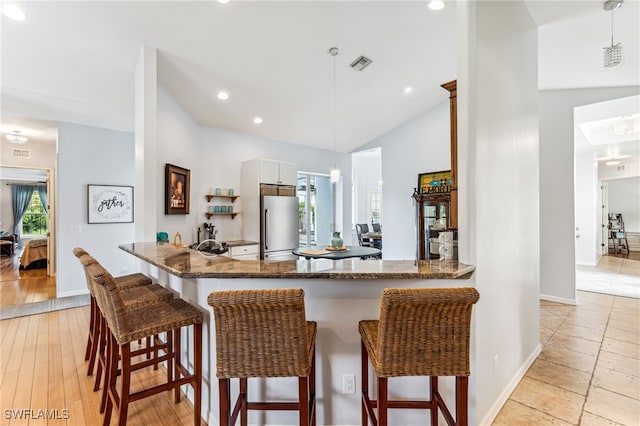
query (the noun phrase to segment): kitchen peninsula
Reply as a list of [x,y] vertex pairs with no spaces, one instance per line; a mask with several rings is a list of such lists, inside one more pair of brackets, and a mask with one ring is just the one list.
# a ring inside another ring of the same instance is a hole
[[[336,261],[323,259],[272,261],[247,260],[241,261],[222,256],[207,257],[197,251],[171,244],[159,245],[153,242],[122,244],[121,249],[142,260],[142,270],[189,302],[199,306],[205,314],[203,329],[203,376],[202,409],[203,418],[211,425],[218,425],[218,391],[215,364],[215,335],[212,312],[207,303],[207,296],[213,291],[225,289],[302,288],[305,292],[306,318],[318,322],[317,359],[317,421],[319,425],[343,425],[360,423],[359,371],[360,367],[360,341],[357,326],[359,320],[378,318],[381,290],[391,287],[463,287],[476,267],[455,262],[347,259]],[[284,378],[249,387],[259,396],[295,397],[297,387],[295,379]],[[297,424],[297,415],[292,412],[250,413],[249,424]],[[401,379],[389,384],[390,393],[399,396],[423,391],[424,383],[419,380]],[[343,374],[356,376],[356,394],[342,393]],[[403,424],[424,424],[424,413],[403,413]],[[183,361],[193,358],[188,352],[191,335],[183,341]],[[441,389],[446,396],[453,392],[453,383],[441,380]]]

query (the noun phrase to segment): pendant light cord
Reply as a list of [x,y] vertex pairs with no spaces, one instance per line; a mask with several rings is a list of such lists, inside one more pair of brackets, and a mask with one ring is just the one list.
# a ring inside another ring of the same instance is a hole
[[611,46],[615,45],[614,44],[614,34],[613,25],[614,27],[613,18],[613,14],[614,10],[612,8],[611,13]]
[[333,134],[334,142],[334,151],[337,151],[337,100],[336,77],[336,57],[338,53],[338,48],[332,48],[331,53],[333,57],[333,102],[333,112],[334,136]]

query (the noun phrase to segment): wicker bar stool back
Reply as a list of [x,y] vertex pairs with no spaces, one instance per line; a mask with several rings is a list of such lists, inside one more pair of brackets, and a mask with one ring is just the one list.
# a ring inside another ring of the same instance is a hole
[[[315,322],[306,321],[303,289],[267,289],[212,292],[207,299],[214,312],[216,337],[216,360],[220,397],[220,426],[234,425],[239,414],[242,426],[247,424],[247,410],[299,410],[299,425],[315,425],[315,342],[317,326]],[[247,378],[298,377],[298,402],[248,402]],[[230,396],[230,382],[232,378],[240,378],[240,392],[232,410]]]
[[[362,372],[362,425],[366,426],[370,416],[374,425],[386,426],[388,421],[387,408],[418,408],[431,410],[431,425],[438,425],[438,410],[440,410],[449,425],[467,425],[468,379],[470,372],[469,347],[472,306],[479,300],[479,293],[473,288],[425,288],[421,289],[385,289],[382,295],[379,320],[363,320],[358,324],[361,336]],[[387,393],[388,378],[401,376],[430,376],[430,399],[415,401],[388,400]],[[438,390],[438,376],[456,376],[456,420],[451,414]],[[370,400],[368,386],[368,372],[369,358],[378,382],[378,400]],[[379,409],[377,421],[374,411],[375,406]]]
[[[193,395],[194,425],[199,426],[201,422],[202,354],[202,329],[203,315],[200,310],[181,299],[174,299],[133,307],[127,307],[113,277],[98,262],[87,266],[94,288],[96,298],[108,324],[106,368],[106,382],[107,400],[103,426],[109,426],[113,407],[119,414],[119,425],[126,425],[129,403],[168,390],[175,390],[174,403],[180,402],[180,386],[188,384],[193,387]],[[130,388],[132,371],[167,361],[167,381],[163,383],[131,393]],[[130,343],[156,335],[166,333],[167,344],[162,347],[164,355],[133,364],[133,358],[147,353],[156,347],[132,351]],[[193,326],[193,372],[189,372],[181,363],[181,327]],[[120,374],[120,392],[117,388],[117,379]],[[118,369],[119,360],[122,366]]]

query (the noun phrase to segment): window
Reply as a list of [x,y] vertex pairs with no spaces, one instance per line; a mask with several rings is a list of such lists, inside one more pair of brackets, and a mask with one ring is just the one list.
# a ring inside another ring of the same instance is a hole
[[48,232],[47,215],[41,201],[40,196],[37,190],[32,193],[32,197],[28,208],[22,219],[22,235],[44,235]]
[[371,212],[371,223],[381,223],[381,192],[371,192],[371,202],[370,206]]

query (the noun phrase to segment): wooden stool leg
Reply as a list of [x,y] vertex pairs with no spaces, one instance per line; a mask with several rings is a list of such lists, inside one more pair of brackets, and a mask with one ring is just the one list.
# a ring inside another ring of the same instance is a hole
[[105,365],[105,381],[101,398],[100,413],[104,413],[104,421],[103,425],[107,426],[109,425],[113,407],[113,402],[108,394],[111,383],[115,384],[117,377],[117,356],[118,358],[117,349],[117,344],[115,344],[115,340],[109,333],[105,357],[106,358]]
[[378,377],[378,426],[387,426],[388,422],[388,388],[387,390],[388,383],[388,379],[385,377]]
[[106,349],[107,343],[107,339],[110,338],[110,332],[107,326],[105,317],[100,317],[100,327],[101,333],[99,339],[98,354],[97,352],[98,362],[97,371],[96,373],[93,391],[99,390],[100,386],[100,382],[102,379],[102,375],[103,367],[106,371],[106,362],[107,354]]
[[[175,375],[176,380],[180,379],[181,375],[177,367],[180,365],[181,357],[181,331],[179,328],[172,331],[174,335],[173,342],[173,349],[169,345],[169,350],[173,352]],[[181,398],[180,391],[180,387],[174,387],[174,403],[179,403]],[[194,341],[195,344],[195,338]]]
[[95,299],[92,295],[90,298],[90,316],[89,331],[85,353],[85,361],[89,360],[94,334],[95,324],[95,318],[96,304]]
[[316,369],[315,364],[316,360],[315,353],[315,346],[313,352],[311,363],[310,381],[309,382],[311,404],[310,408],[311,412],[310,411],[311,419],[311,426],[316,426]]
[[219,379],[219,393],[220,415],[220,426],[229,426],[230,404],[230,379]]
[[430,408],[431,424],[433,426],[438,426],[438,421],[439,415],[438,417],[439,404],[436,399],[436,394],[438,390],[438,376],[430,376],[430,392],[431,410]]
[[93,375],[97,353],[98,353],[102,330],[101,314],[98,307],[96,306],[95,318],[92,320],[94,321],[93,336],[91,343],[89,362],[88,366],[87,375],[89,376]]
[[240,407],[240,422],[241,426],[247,426],[248,422],[248,405],[247,407],[248,399],[248,378],[240,378],[239,381],[240,382],[239,391],[240,395],[239,396],[241,404]]
[[[121,372],[121,389],[119,397],[119,425],[122,426],[126,425],[127,420],[128,408],[130,393],[131,366],[130,343],[126,343],[120,346],[120,352],[122,361]],[[116,387],[114,382],[110,387],[109,392],[116,396]]]
[[[174,362],[178,362],[176,361],[173,356],[170,356],[167,361],[167,383],[172,383],[174,380],[174,372],[175,374],[175,380],[178,380],[180,376],[177,372],[177,365],[174,365]],[[165,340],[166,340],[167,350],[172,352],[174,350],[173,345],[173,330],[166,333]],[[157,341],[155,336],[152,340],[156,345]]]
[[456,377],[456,426],[468,426],[468,377],[464,376]]
[[[199,426],[201,423],[201,417],[202,371],[202,323],[194,324],[194,381],[194,401],[193,405],[194,413],[194,425]],[[179,351],[178,356],[179,358]]]
[[368,354],[365,345],[361,341],[361,378],[362,382],[361,389],[361,412],[362,426],[368,426],[368,410],[367,405],[368,395]]
[[298,377],[298,393],[299,421],[299,425],[309,425],[309,398],[308,377]]

